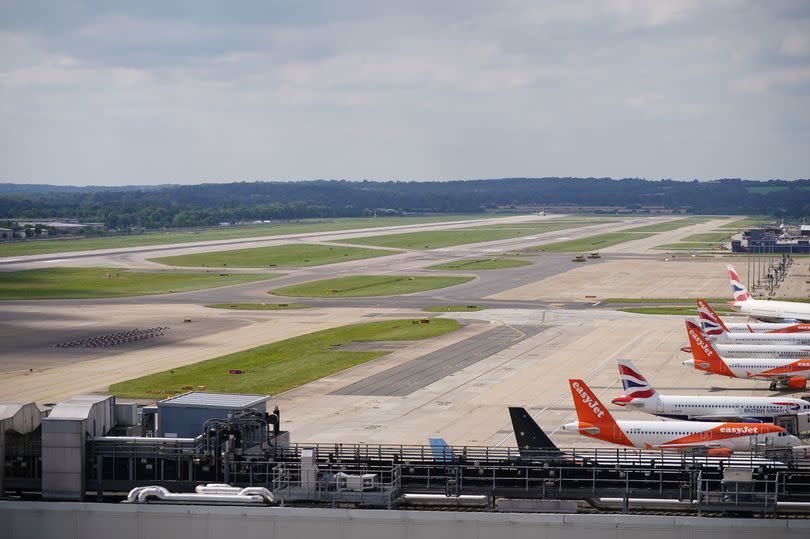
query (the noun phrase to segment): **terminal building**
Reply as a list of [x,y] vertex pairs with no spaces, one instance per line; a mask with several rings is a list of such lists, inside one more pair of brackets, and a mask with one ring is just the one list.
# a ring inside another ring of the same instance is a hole
[[793,254],[810,253],[810,226],[806,225],[799,227],[787,227],[783,225],[755,228],[743,232],[742,239],[731,239],[732,252]]

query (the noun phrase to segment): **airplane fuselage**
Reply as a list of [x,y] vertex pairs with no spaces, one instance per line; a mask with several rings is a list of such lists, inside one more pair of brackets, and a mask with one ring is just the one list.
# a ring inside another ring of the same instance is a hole
[[757,334],[764,333],[795,333],[810,332],[810,324],[752,322],[754,323],[726,323],[727,330],[734,333],[753,333]]
[[768,320],[798,320],[804,322],[810,322],[810,304],[795,302],[768,300],[746,299],[748,300],[735,302],[734,306],[739,308],[740,312],[759,319]]
[[645,449],[667,449],[685,451],[707,448],[726,449],[732,451],[752,450],[763,447],[791,447],[800,444],[799,440],[782,429],[771,424],[680,421],[625,421],[615,421],[614,429],[619,429],[622,433],[602,433],[598,428],[579,422],[564,425],[565,430],[578,430],[582,435],[603,440],[607,437],[625,440],[622,445]]
[[717,420],[729,418],[737,418],[742,421],[748,419],[763,421],[772,421],[775,416],[800,413],[810,413],[810,402],[795,398],[761,397],[692,396],[658,395],[658,398],[642,399],[634,399],[628,405],[648,413],[673,419],[690,420],[696,419],[703,420]]
[[719,345],[742,345],[775,346],[780,347],[784,345],[791,345],[795,346],[800,345],[804,348],[810,351],[810,333],[760,333],[732,332],[708,337]]
[[746,343],[722,344],[718,342],[715,344],[715,348],[722,357],[731,358],[770,358],[795,359],[810,358],[810,346],[806,345],[775,344],[758,344]]

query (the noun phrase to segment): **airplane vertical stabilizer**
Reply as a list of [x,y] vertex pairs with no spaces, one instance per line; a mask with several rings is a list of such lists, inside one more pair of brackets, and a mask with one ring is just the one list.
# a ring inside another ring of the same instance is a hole
[[528,413],[523,407],[509,407],[509,410],[517,444],[521,454],[536,452],[540,452],[551,455],[561,453],[557,447]]

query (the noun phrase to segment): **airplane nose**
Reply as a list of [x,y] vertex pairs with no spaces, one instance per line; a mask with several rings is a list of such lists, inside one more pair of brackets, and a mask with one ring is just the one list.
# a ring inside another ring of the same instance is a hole
[[693,359],[687,359],[689,360],[684,360],[682,363],[682,365],[692,367],[696,366],[695,365],[695,360]]

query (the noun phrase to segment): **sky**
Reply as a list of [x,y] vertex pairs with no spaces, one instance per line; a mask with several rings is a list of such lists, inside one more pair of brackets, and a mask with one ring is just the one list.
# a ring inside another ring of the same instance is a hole
[[82,1],[0,0],[0,181],[68,185],[116,185],[268,180],[341,179],[414,180],[562,176],[702,180],[721,178],[786,179],[810,178],[810,0],[642,0],[358,1]]

